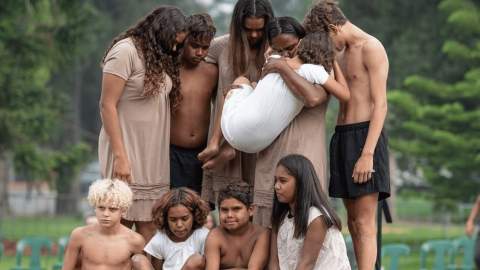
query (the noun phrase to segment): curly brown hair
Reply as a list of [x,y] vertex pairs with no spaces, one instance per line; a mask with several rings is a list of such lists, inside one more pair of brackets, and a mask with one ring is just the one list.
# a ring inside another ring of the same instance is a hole
[[185,206],[193,215],[193,223],[192,230],[202,227],[205,223],[208,215],[210,211],[209,206],[206,202],[202,200],[196,192],[187,188],[182,187],[180,188],[173,189],[166,193],[158,200],[156,202],[152,208],[152,219],[158,230],[162,230],[168,234],[172,234],[168,226],[168,212],[170,208],[179,205]]
[[307,34],[300,42],[297,52],[298,57],[305,63],[315,64],[323,66],[327,72],[331,71],[333,67],[333,63],[335,55],[332,43],[328,33],[324,32],[316,32]]
[[179,70],[179,64],[176,55],[173,55],[172,49],[175,43],[177,33],[186,32],[186,25],[185,16],[179,8],[173,6],[163,5],[154,10],[134,26],[128,29],[113,39],[104,56],[102,62],[103,63],[107,54],[112,47],[119,41],[126,38],[132,38],[136,48],[145,63],[144,96],[151,96],[159,94],[161,87],[165,80],[165,73],[171,77],[173,85],[172,89],[169,95],[173,108],[177,107],[181,100]]
[[249,207],[253,204],[251,193],[251,188],[248,184],[244,182],[239,182],[241,183],[235,183],[227,185],[226,187],[220,190],[217,201],[218,205],[219,206],[220,206],[222,202],[226,199],[234,198],[242,203],[247,207]]
[[216,29],[214,25],[213,21],[210,15],[206,13],[198,13],[200,14],[195,14],[187,17],[186,22],[188,34],[188,38],[192,40],[212,40],[216,33]]
[[313,6],[305,16],[303,24],[307,32],[330,32],[329,25],[341,26],[345,24],[348,20],[339,7],[337,1],[331,0],[321,0]]

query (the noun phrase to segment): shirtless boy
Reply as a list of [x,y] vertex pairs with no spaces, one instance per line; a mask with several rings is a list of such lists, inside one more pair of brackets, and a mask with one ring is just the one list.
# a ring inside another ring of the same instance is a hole
[[210,107],[212,96],[216,88],[218,76],[218,70],[216,66],[203,61],[207,54],[211,41],[215,35],[216,30],[213,24],[211,17],[207,14],[196,14],[187,18],[187,27],[189,34],[185,42],[185,46],[181,59],[181,67],[180,72],[181,88],[180,92],[183,98],[178,108],[172,115],[170,159],[171,188],[183,187],[187,187],[200,193],[202,182],[202,162],[196,157],[206,146],[208,130],[210,121]]
[[380,41],[348,21],[335,1],[324,0],[316,4],[305,17],[304,25],[307,32],[319,31],[328,32],[332,39],[338,52],[337,60],[346,78],[351,93],[349,101],[340,103],[340,109],[334,135],[331,142],[330,153],[330,170],[331,174],[329,192],[331,197],[342,197],[348,213],[348,227],[352,237],[359,270],[374,270],[377,249],[375,219],[378,201],[390,197],[390,180],[388,166],[388,159],[387,138],[382,131],[387,111],[387,99],[386,95],[388,71],[388,60],[385,49]]
[[120,222],[122,216],[130,206],[132,202],[132,192],[126,183],[119,180],[104,179],[95,181],[90,187],[88,197],[88,201],[95,209],[95,214],[98,220],[98,223],[77,228],[72,231],[68,245],[66,250],[64,259],[63,270],[72,270],[76,268],[77,261],[81,262],[81,269],[87,269],[91,270],[100,269],[105,270],[132,269],[132,262],[131,257],[136,254],[143,254],[143,248],[146,242],[141,235],[123,226]]
[[212,230],[207,237],[205,250],[206,262],[206,270],[231,269],[248,269],[259,270],[264,269],[268,262],[269,248],[269,239],[270,235],[269,230],[261,226],[252,224],[251,220],[253,213],[252,199],[250,194],[248,185],[230,184],[224,189],[220,191],[218,198],[220,226]]
[[389,64],[386,52],[381,42],[348,21],[336,3],[331,0],[323,0],[313,6],[305,18],[304,25],[307,32],[319,31],[328,32],[333,40],[337,53],[337,60],[346,78],[351,93],[349,101],[340,103],[340,109],[338,117],[336,130],[331,142],[330,153],[330,170],[331,174],[329,190],[330,196],[343,198],[348,213],[348,225],[352,238],[359,270],[370,270],[374,269],[377,251],[375,217],[377,208],[377,201],[385,199],[390,196],[389,172],[387,142],[386,136],[382,131],[387,111],[387,103],[386,92]]

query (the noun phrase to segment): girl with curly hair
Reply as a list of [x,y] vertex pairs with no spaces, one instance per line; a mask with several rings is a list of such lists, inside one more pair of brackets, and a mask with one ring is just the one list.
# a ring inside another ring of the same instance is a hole
[[180,101],[179,88],[179,66],[177,62],[177,55],[186,35],[185,16],[178,8],[171,6],[160,6],[135,25],[113,39],[102,61],[103,73],[102,91],[100,101],[100,108],[103,125],[99,137],[98,153],[103,178],[117,178],[128,182],[133,192],[133,202],[122,223],[131,228],[135,223],[135,228],[148,241],[156,231],[151,216],[151,209],[156,199],[169,190],[170,179],[169,172],[170,113],[171,107],[175,108]]
[[[260,80],[254,89],[246,77],[240,76],[234,82],[232,88],[226,97],[221,120],[222,133],[231,146],[239,150],[249,153],[257,153],[271,144],[274,140],[300,112],[304,106],[303,100],[299,98],[295,92],[290,90],[278,73],[270,73]],[[303,77],[312,83],[323,85],[325,90],[340,99],[345,100],[349,98],[349,92],[345,79],[339,69],[335,68],[335,77],[330,75],[334,65],[334,54],[332,45],[327,34],[323,33],[312,33],[307,35],[298,43],[295,56],[286,60],[287,64],[294,69]],[[272,32],[278,27],[274,20],[267,28]],[[269,57],[281,57],[275,54]]]
[[188,269],[205,269],[204,249],[205,241],[208,234],[209,230],[203,227],[206,222],[209,211],[209,205],[204,201],[193,191],[187,188],[183,188],[173,189],[165,194],[157,201],[152,210],[152,216],[157,227],[158,231],[145,247],[144,251],[152,256],[152,262],[155,269],[173,270]]

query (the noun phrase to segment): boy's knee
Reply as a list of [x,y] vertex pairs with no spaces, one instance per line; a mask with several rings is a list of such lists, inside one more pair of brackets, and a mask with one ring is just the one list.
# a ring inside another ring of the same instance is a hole
[[133,269],[136,270],[149,270],[153,269],[153,268],[150,263],[150,262],[146,256],[142,254],[135,254],[135,255],[131,257],[132,265]]
[[250,82],[248,78],[247,80],[247,78],[243,76],[241,76],[237,77],[234,81],[233,84],[237,85],[246,84],[250,85]]
[[193,255],[192,255],[188,258],[183,267],[182,270],[202,270],[204,269],[206,264],[204,256],[203,256],[199,254],[195,254]]

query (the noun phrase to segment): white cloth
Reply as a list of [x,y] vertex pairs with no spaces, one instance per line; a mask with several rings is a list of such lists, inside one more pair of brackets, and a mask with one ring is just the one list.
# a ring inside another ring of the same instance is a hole
[[196,229],[188,239],[182,242],[173,242],[164,232],[158,231],[145,247],[143,251],[160,260],[163,260],[163,270],[180,270],[190,256],[197,253],[203,255],[204,253],[204,247],[206,238],[210,230],[203,228]]
[[[221,121],[221,126],[222,132],[226,140],[235,148],[241,151],[249,153],[256,153],[262,150],[271,144],[275,139],[289,124],[302,109],[304,105],[302,101],[295,96],[289,89],[281,77],[278,73],[272,73],[267,75],[259,81],[255,89],[245,84],[240,88],[232,89],[224,104]],[[323,66],[310,64],[302,64],[297,73],[310,82],[323,85],[327,80],[329,76]]]
[[[340,231],[333,226],[328,229],[321,249],[318,255],[314,269],[319,270],[327,269],[344,270],[351,270],[347,255],[346,246],[344,239]],[[289,270],[296,269],[298,259],[302,257],[300,253],[303,246],[304,238],[294,238],[294,218],[285,217],[279,229],[277,237],[277,244],[279,264],[281,270]],[[311,207],[309,211],[308,225],[316,218],[322,215],[319,209],[315,207]]]

